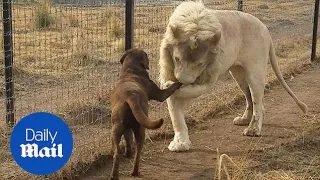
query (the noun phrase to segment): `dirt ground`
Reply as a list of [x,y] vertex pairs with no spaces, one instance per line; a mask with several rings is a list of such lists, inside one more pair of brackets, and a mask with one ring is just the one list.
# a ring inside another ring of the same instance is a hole
[[[250,150],[264,151],[265,149],[283,146],[292,143],[296,140],[305,132],[320,125],[320,67],[316,66],[308,69],[293,78],[286,80],[288,84],[300,99],[308,105],[309,109],[308,115],[304,116],[293,100],[284,89],[280,85],[276,85],[266,92],[265,101],[266,114],[261,137],[246,137],[241,135],[244,128],[232,124],[232,120],[236,115],[235,111],[226,110],[213,117],[208,117],[207,121],[190,126],[189,124],[189,132],[192,143],[192,147],[190,151],[177,153],[168,151],[167,146],[172,138],[153,141],[147,140],[143,152],[140,171],[142,176],[134,179],[155,179],[159,180],[166,179],[213,179],[215,175],[215,171],[217,154],[217,148],[221,154],[225,153],[232,158],[240,158],[246,156]],[[93,180],[106,179],[109,175],[112,165],[112,159],[109,157],[104,166],[93,170],[90,174],[82,179]],[[133,165],[133,160],[122,158],[120,165],[120,179],[132,179],[129,174]],[[237,113],[242,113],[244,109],[244,101],[233,107]],[[318,166],[320,171],[320,164]]]

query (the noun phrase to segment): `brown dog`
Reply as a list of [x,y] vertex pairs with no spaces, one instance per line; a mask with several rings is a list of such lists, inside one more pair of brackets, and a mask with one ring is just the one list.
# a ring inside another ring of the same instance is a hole
[[111,104],[112,112],[111,116],[112,122],[112,142],[114,153],[114,161],[110,179],[118,179],[119,159],[119,143],[123,134],[126,142],[125,153],[126,158],[131,156],[131,146],[133,139],[132,130],[134,134],[136,145],[136,151],[134,161],[134,166],[131,175],[134,176],[139,176],[139,165],[141,152],[145,138],[145,128],[150,129],[158,129],[163,123],[163,119],[152,121],[148,118],[148,100],[153,99],[161,102],[168,98],[176,90],[180,88],[182,84],[180,83],[175,83],[166,89],[162,90],[150,79],[147,70],[149,67],[149,61],[147,55],[143,50],[137,49],[130,49],[121,57],[120,62],[123,66],[121,72],[120,80],[111,93]]

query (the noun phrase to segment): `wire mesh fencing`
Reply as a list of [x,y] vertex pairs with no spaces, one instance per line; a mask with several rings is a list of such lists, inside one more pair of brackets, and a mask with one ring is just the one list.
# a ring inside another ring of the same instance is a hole
[[[65,1],[61,2],[49,1],[25,1],[12,4],[13,41],[14,53],[15,115],[17,120],[28,114],[38,111],[46,111],[54,113],[62,117],[67,123],[72,131],[74,139],[74,151],[67,169],[80,162],[86,163],[94,160],[99,152],[108,152],[110,144],[110,130],[108,92],[118,78],[118,60],[124,51],[124,7],[122,2],[118,1],[99,2],[87,1]],[[6,108],[1,108],[3,112]]]
[[[48,111],[59,115],[67,122],[73,132],[74,142],[74,152],[70,161],[65,169],[74,170],[77,163],[93,162],[98,154],[110,152],[110,113],[108,97],[110,91],[118,80],[120,67],[119,60],[125,49],[125,0],[52,0],[17,0],[12,4],[14,60],[15,108],[16,121],[35,111]],[[257,17],[268,26],[275,42],[281,68],[288,71],[295,68],[294,64],[301,64],[310,54],[314,0],[253,0],[251,1],[243,1],[243,11],[251,14]],[[161,0],[135,0],[134,5],[133,43],[135,47],[144,49],[148,54],[150,61],[150,76],[157,83],[158,69],[159,47],[170,16],[174,9],[181,1]],[[195,99],[187,105],[186,114],[187,123],[191,124],[200,121],[238,98],[242,94],[230,77],[226,75],[214,87],[212,92]],[[161,103],[152,101],[150,105],[150,119],[166,118],[166,122],[163,128],[152,132],[148,132],[148,136],[164,136],[169,139],[173,136],[170,120],[165,102]],[[238,10],[238,1],[232,0],[204,0],[208,8],[223,10]],[[61,170],[60,174],[69,170]],[[1,110],[5,114],[4,106]],[[236,113],[234,108],[229,108]],[[3,73],[0,78],[4,78]]]

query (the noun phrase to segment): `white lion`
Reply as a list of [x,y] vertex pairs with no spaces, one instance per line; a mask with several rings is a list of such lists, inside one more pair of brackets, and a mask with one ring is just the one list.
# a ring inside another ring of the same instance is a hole
[[269,58],[273,69],[277,77],[283,86],[304,113],[306,113],[308,108],[304,103],[299,100],[286,83],[282,76],[277,63],[272,40],[267,27],[257,18],[249,14],[237,11],[217,10],[213,10],[206,8],[202,2],[187,1],[182,3],[176,8],[171,16],[163,39],[161,43],[159,64],[160,70],[160,82],[162,86],[167,86],[174,81],[178,81],[184,84],[181,88],[174,93],[167,101],[167,103],[175,135],[173,140],[168,147],[170,151],[182,151],[189,150],[191,144],[188,133],[188,129],[184,119],[183,107],[187,100],[198,97],[203,94],[211,91],[213,85],[219,77],[229,71],[240,87],[246,99],[246,109],[244,113],[241,117],[237,117],[232,121],[236,125],[249,125],[243,130],[243,135],[250,136],[260,136],[264,114],[263,98],[267,72],[267,65]]

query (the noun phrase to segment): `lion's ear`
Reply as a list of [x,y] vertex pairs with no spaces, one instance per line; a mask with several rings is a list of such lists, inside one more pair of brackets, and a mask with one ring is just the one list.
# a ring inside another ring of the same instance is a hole
[[221,30],[218,30],[214,36],[210,39],[210,43],[212,47],[211,50],[212,53],[219,53],[221,50],[221,43],[219,43],[221,39]]
[[215,34],[210,40],[211,43],[214,44],[218,43],[221,38],[221,30],[217,30]]
[[178,25],[174,25],[170,24],[169,27],[171,30],[172,34],[175,39],[178,39],[180,35],[180,32],[178,31],[180,31],[178,27],[176,26]]

